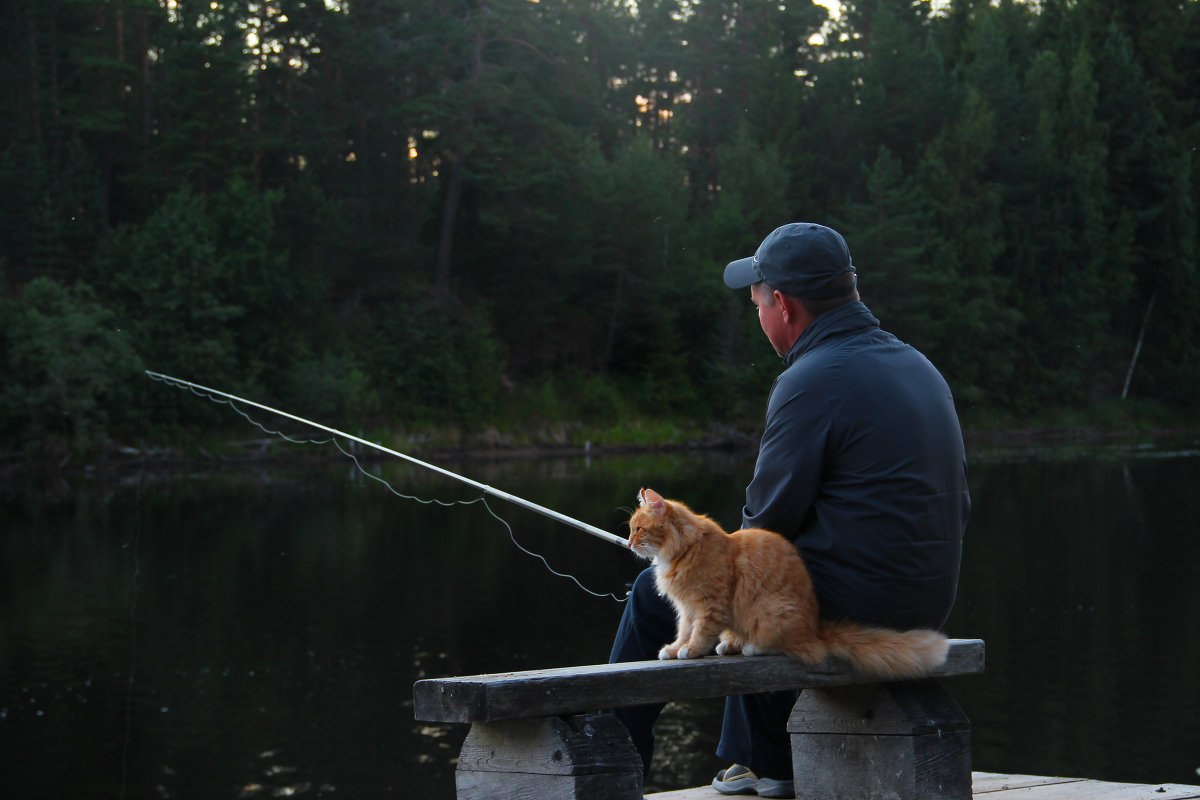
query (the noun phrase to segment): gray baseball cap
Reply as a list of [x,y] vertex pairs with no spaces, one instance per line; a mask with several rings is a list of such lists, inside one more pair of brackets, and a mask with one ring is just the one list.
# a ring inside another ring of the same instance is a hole
[[845,240],[837,231],[817,223],[797,222],[779,227],[765,238],[753,256],[730,262],[724,270],[724,282],[729,288],[741,289],[764,280],[772,288],[795,297],[818,300],[843,296],[849,293],[844,287],[831,288],[828,283],[834,278],[847,272],[856,272]]

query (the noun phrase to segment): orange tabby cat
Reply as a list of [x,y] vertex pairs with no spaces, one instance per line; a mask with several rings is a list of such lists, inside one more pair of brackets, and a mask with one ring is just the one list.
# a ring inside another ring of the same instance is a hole
[[949,644],[943,634],[930,630],[901,631],[819,619],[817,599],[807,570],[797,548],[782,536],[765,530],[749,529],[727,534],[709,517],[697,514],[680,502],[664,499],[651,489],[639,491],[639,507],[630,518],[630,548],[639,556],[653,560],[658,590],[672,601],[678,616],[677,639],[661,648],[659,659],[703,657],[716,646],[717,654],[757,655],[780,652],[814,665],[831,655],[847,658],[857,671],[884,678],[911,677],[927,673],[944,662]]

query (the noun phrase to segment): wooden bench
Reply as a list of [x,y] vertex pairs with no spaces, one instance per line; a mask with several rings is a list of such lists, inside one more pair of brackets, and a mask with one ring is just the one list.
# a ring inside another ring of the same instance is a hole
[[969,721],[937,679],[983,671],[985,649],[982,640],[952,640],[947,662],[927,679],[877,683],[835,662],[812,668],[786,657],[709,657],[705,659],[637,662],[422,680],[414,684],[414,716],[421,721],[472,724],[458,760],[456,779],[458,800],[642,800],[641,760],[622,725],[612,715],[594,712],[601,709],[789,689],[803,689],[789,720],[797,796],[812,800],[970,800],[972,788]]

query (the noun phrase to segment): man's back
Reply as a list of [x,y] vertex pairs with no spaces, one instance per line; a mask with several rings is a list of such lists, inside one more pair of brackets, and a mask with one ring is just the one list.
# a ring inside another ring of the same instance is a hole
[[943,378],[923,355],[881,330],[865,306],[856,302],[823,314],[810,325],[787,356],[788,365],[773,387],[755,477],[748,489],[743,525],[775,530],[797,541],[811,569],[825,615],[898,626],[942,625],[953,603],[964,527],[969,509],[963,444],[951,394]]

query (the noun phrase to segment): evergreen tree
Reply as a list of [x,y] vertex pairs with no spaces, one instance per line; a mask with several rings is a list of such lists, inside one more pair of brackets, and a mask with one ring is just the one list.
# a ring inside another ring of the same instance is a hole
[[[1129,343],[1135,339],[1151,299],[1161,295],[1156,327],[1169,320],[1181,326],[1183,331],[1195,331],[1190,313],[1177,303],[1195,298],[1196,211],[1194,190],[1190,182],[1192,157],[1185,143],[1169,130],[1154,98],[1155,93],[1142,68],[1129,37],[1114,24],[1109,27],[1099,56],[1100,91],[1098,113],[1105,126],[1109,143],[1108,173],[1111,183],[1109,214],[1113,226],[1122,234],[1109,278],[1126,291],[1112,294],[1114,322]],[[1178,374],[1178,370],[1161,359],[1169,351],[1160,345],[1162,332],[1152,328],[1155,336],[1149,337],[1144,368],[1158,394],[1174,395],[1174,390],[1152,378],[1160,369],[1166,374]],[[1176,353],[1188,346],[1170,333]],[[1179,280],[1180,293],[1174,292],[1177,276]]]
[[750,123],[740,125],[735,138],[720,148],[718,158],[721,184],[712,216],[702,236],[697,236],[686,260],[688,273],[682,286],[691,287],[692,295],[680,307],[689,310],[687,330],[697,331],[696,342],[703,345],[704,359],[692,365],[695,373],[707,379],[702,385],[716,412],[723,415],[756,417],[761,411],[759,395],[748,388],[758,385],[766,391],[778,371],[778,362],[769,355],[747,293],[726,291],[720,280],[724,264],[753,252],[764,237],[778,226],[796,220],[786,197],[792,177],[785,156],[773,142],[761,143],[753,137]]
[[935,301],[946,310],[945,337],[938,343],[929,345],[929,355],[945,373],[960,402],[1004,404],[1015,401],[1012,378],[1021,374],[1014,334],[1022,312],[1009,301],[1008,280],[1000,258],[1005,248],[1000,213],[1002,198],[988,171],[997,133],[995,113],[979,91],[968,86],[966,96],[953,121],[926,150],[918,169],[919,183],[934,212],[938,232],[930,266],[934,275],[953,274],[953,292]]
[[848,232],[848,239],[859,276],[859,288],[864,300],[888,330],[939,360],[944,354],[944,344],[953,338],[955,332],[943,330],[948,321],[942,300],[955,294],[954,275],[944,269],[945,262],[935,262],[933,257],[939,248],[939,232],[929,204],[913,174],[906,172],[900,160],[885,146],[880,146],[876,159],[866,172],[866,199],[849,201],[837,222],[840,229]]
[[[130,177],[139,191],[160,202],[187,182],[201,192],[219,191],[234,170],[249,168],[251,147],[247,139],[245,122],[251,90],[244,36],[236,9],[219,3],[216,9],[187,2],[175,5],[168,23],[159,27],[151,39],[152,54],[147,103],[150,116],[150,133],[144,156],[146,167]],[[120,217],[128,222],[138,222],[152,209],[144,208],[139,215]]]

